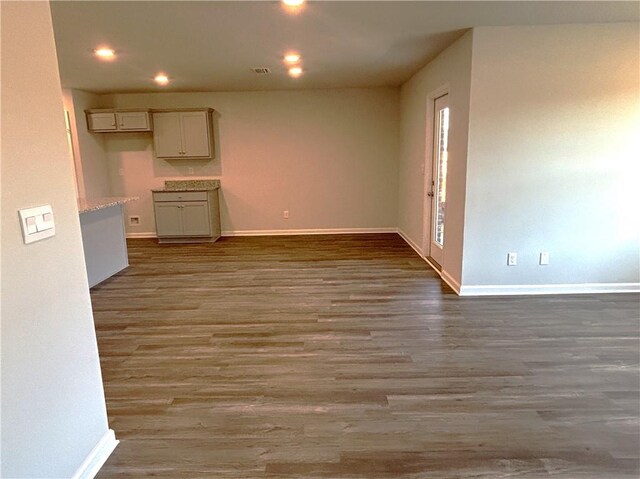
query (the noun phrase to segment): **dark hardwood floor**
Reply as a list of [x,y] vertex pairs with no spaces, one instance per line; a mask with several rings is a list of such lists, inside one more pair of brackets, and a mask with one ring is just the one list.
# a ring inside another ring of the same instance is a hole
[[637,294],[486,298],[458,298],[396,234],[283,237],[223,238],[215,244],[158,246],[153,240],[130,240],[130,268],[91,290],[110,422],[121,442],[102,470],[98,478],[224,479],[229,478],[532,478],[595,479],[638,478],[640,471],[639,298]]

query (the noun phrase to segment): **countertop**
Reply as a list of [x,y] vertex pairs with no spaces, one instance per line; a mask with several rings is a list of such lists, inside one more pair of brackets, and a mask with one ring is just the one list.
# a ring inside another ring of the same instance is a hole
[[104,209],[110,207],[124,204],[128,202],[138,200],[138,197],[104,197],[102,198],[80,198],[77,200],[79,213],[84,213]]
[[166,180],[164,188],[156,188],[151,190],[152,192],[195,191],[208,191],[220,188],[220,180],[216,179],[212,180]]

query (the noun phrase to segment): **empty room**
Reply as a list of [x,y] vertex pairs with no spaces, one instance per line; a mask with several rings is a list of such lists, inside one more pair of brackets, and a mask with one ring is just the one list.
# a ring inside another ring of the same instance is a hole
[[148,478],[185,479],[298,478],[429,479],[484,478],[638,479],[640,472],[640,5],[635,1],[46,1],[0,1],[1,131],[0,477],[30,479]]

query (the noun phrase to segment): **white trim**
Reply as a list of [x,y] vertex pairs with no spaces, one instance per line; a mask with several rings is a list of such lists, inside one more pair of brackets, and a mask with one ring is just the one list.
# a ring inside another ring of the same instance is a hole
[[640,292],[640,283],[582,283],[580,284],[552,284],[530,285],[462,285],[459,295],[464,296],[490,296],[513,295],[547,295],[570,294],[593,294],[616,293],[635,293]]
[[[542,295],[575,294],[633,293],[640,292],[640,283],[600,283],[566,284],[520,285],[462,285],[447,272],[436,267],[420,250],[419,246],[401,228],[346,228],[342,229],[309,229],[287,230],[255,230],[223,231],[221,235],[226,237],[243,236],[273,236],[296,235],[345,234],[390,233],[397,233],[440,277],[446,283],[460,296],[491,296],[514,295]],[[145,232],[141,233],[128,233],[126,238],[156,238],[156,234],[152,232]]]
[[424,259],[438,274],[443,281],[452,288],[457,295],[460,295],[461,286],[459,282],[452,277],[449,273],[442,269],[432,262],[430,258],[425,256]]
[[440,269],[434,264],[430,261],[428,257],[423,255],[420,251],[417,244],[406,235],[402,230],[398,228],[397,232],[401,237],[429,266],[439,275],[441,279],[453,289],[456,294],[460,295],[460,291],[461,287],[459,283],[449,274],[447,272]]
[[417,244],[402,230],[398,227],[397,232],[406,243],[422,258],[425,259]]
[[640,283],[599,283],[565,284],[521,285],[462,285],[447,272],[438,268],[430,261],[428,257],[421,254],[416,243],[407,236],[399,227],[397,232],[406,243],[427,263],[436,271],[442,280],[446,283],[460,296],[495,296],[518,295],[548,295],[571,294],[594,294],[617,293],[640,293]]
[[93,479],[97,474],[118,444],[120,442],[115,437],[115,432],[110,428],[102,437],[73,475],[71,479]]
[[[327,229],[312,229],[278,230],[236,230],[222,231],[221,236],[229,237],[240,236],[273,236],[296,235],[310,235],[333,234],[356,234],[379,233],[396,233],[397,229],[392,226],[387,228],[349,228]],[[128,232],[126,238],[157,238],[156,232]]]
[[223,231],[221,235],[225,237],[238,236],[274,236],[297,235],[312,235],[335,234],[355,234],[378,233],[396,233],[397,229],[393,227],[391,228],[349,228],[327,229],[302,229],[280,230],[250,230],[228,231]]
[[450,286],[454,291],[457,295],[461,295],[461,287],[460,283],[456,280],[447,272],[443,270],[439,272],[436,268],[442,280]]
[[157,238],[157,236],[155,232],[129,232],[125,234],[127,238]]

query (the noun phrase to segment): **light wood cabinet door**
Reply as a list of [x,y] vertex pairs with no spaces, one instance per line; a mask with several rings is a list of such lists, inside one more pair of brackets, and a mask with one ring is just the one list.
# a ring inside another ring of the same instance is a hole
[[182,215],[182,203],[174,202],[156,202],[154,205],[156,224],[156,228],[157,236],[161,237],[166,236],[183,236]]
[[134,130],[141,131],[146,131],[150,130],[149,113],[142,111],[140,112],[116,112],[117,125],[119,130],[126,131],[130,131]]
[[181,208],[183,231],[184,236],[211,236],[210,214],[209,207],[207,200],[200,202],[188,202],[182,203]]
[[107,112],[105,113],[89,113],[88,115],[89,131],[116,131],[117,129],[116,116],[114,112]]
[[181,114],[178,112],[165,112],[163,113],[154,113],[154,145],[157,158],[177,158],[184,157],[182,139]]
[[191,157],[202,157],[207,158],[211,157],[210,144],[210,129],[208,121],[208,112],[204,111],[199,111],[195,112],[185,112],[181,113],[182,132],[184,156]]

